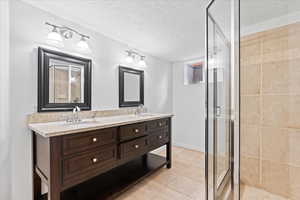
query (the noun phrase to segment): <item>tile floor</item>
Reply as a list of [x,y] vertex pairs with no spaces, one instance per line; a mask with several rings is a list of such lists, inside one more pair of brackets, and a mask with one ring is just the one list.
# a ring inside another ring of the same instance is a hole
[[241,200],[289,200],[289,199],[276,195],[275,195],[264,190],[253,187],[247,186],[241,186]]
[[[119,197],[117,200],[204,200],[204,189],[205,187],[204,182],[205,178],[204,171],[204,154],[201,152],[186,149],[177,147],[173,147],[173,164],[170,170],[163,168],[134,187]],[[165,150],[158,153],[164,155]]]
[[[204,200],[205,177],[204,170],[204,166],[205,158],[204,153],[178,147],[173,147],[173,165],[171,170],[164,168],[160,170],[117,198],[117,200]],[[253,187],[245,186],[241,186],[241,200],[289,200],[287,199]],[[161,151],[157,153],[163,156],[165,151]]]

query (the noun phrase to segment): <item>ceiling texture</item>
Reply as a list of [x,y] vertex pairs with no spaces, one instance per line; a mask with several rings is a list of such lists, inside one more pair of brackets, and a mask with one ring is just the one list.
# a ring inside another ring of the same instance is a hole
[[168,61],[177,61],[190,59],[203,56],[205,40],[205,26],[204,21],[205,15],[204,8],[207,0],[22,0],[44,10],[68,20],[78,23],[83,26],[93,30],[115,40],[119,41],[128,45],[128,46]]
[[[108,37],[126,44],[130,47],[163,59],[172,62],[192,59],[204,56],[205,40],[205,6],[208,0],[22,0],[53,14],[77,23],[85,27],[93,30]],[[292,12],[299,10],[300,6],[300,0],[241,0],[241,26],[245,27]]]

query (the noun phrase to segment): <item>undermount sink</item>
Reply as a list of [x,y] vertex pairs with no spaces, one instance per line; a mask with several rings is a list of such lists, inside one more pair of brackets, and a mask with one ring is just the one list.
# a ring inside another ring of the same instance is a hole
[[77,122],[66,122],[66,121],[62,124],[65,125],[76,125],[87,124],[91,124],[96,123],[98,122],[94,119],[82,119],[81,121]]
[[140,114],[135,115],[138,117],[151,117],[155,115],[156,114],[148,113],[142,113]]

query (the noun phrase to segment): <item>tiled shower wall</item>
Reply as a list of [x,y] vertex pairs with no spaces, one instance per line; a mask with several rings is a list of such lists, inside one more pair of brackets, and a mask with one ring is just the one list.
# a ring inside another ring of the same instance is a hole
[[245,184],[261,188],[270,192],[296,200],[300,200],[300,22],[282,27],[246,36],[241,39],[241,181]]

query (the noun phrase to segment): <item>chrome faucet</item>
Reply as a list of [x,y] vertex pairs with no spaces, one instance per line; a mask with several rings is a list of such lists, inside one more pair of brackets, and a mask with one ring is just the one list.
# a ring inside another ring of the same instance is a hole
[[144,109],[144,108],[143,104],[141,104],[136,108],[135,115],[139,115],[143,113]]
[[77,123],[81,122],[81,120],[79,116],[79,112],[82,110],[77,106],[75,106],[73,110],[73,112],[72,117],[67,120],[68,123]]
[[73,108],[73,123],[77,123],[81,121],[80,116],[79,118],[79,113],[81,110],[78,106],[75,106],[74,110]]

